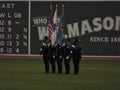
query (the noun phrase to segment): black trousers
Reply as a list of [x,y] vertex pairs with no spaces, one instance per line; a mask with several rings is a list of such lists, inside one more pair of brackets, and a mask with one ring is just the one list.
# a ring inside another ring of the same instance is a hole
[[74,70],[74,74],[78,74],[79,73],[79,69],[80,59],[81,61],[80,57],[73,57]]
[[43,56],[43,58],[45,69],[45,73],[49,73],[49,58],[47,56]]
[[59,58],[57,58],[57,63],[58,73],[62,73],[62,58],[57,57]]
[[51,58],[50,60],[52,71],[52,73],[55,73],[56,71],[56,64],[55,66],[56,59],[55,58]]
[[65,73],[68,74],[70,73],[70,58],[68,59],[65,58],[64,61],[65,69]]

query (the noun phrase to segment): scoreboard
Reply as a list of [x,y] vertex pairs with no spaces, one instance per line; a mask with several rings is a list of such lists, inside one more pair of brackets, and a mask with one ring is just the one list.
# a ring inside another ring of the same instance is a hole
[[27,54],[28,52],[28,2],[22,1],[23,2],[18,1],[10,2],[1,1],[0,4],[0,54]]

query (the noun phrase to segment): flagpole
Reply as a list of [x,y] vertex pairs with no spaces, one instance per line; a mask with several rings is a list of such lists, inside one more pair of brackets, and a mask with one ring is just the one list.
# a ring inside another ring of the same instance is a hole
[[64,11],[64,4],[62,4],[62,11]]
[[[50,4],[50,13],[49,20],[49,24],[50,22],[52,26],[53,20],[53,15],[52,8],[52,4]],[[49,31],[49,38],[51,41],[51,36]]]
[[52,10],[52,4],[50,4],[50,10]]
[[56,5],[56,9],[58,7],[57,3]]
[[53,13],[52,4],[50,4],[50,10],[51,18],[53,21]]
[[[62,34],[62,39],[64,35],[64,27],[63,23],[64,25],[64,21],[63,19],[61,28]],[[62,14],[65,14],[64,13],[64,4],[62,4]],[[62,15],[63,17],[62,18],[65,16],[63,15]]]
[[[58,5],[56,4],[57,16],[58,16]],[[58,21],[57,19],[57,23],[58,25]],[[57,18],[58,18],[59,17],[57,17]]]
[[57,40],[58,28],[58,19],[57,21],[58,17],[58,5],[56,3],[56,13],[57,11],[56,17],[57,15],[56,20],[56,39],[55,44],[57,44]]

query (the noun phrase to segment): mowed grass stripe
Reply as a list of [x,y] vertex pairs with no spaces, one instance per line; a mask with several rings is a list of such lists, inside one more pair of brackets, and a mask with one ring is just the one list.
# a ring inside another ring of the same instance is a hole
[[112,60],[108,61],[103,60],[99,61],[81,61],[80,67],[80,71],[78,75],[74,75],[73,72],[73,65],[71,60],[71,73],[68,75],[64,74],[65,69],[64,71],[63,69],[63,74],[52,74],[51,72],[48,74],[44,73],[44,68],[43,61],[41,60],[10,60],[2,59],[4,60],[0,60],[0,90],[75,90],[73,89],[80,90],[120,90],[120,86],[119,88],[120,82],[120,61],[116,61]]

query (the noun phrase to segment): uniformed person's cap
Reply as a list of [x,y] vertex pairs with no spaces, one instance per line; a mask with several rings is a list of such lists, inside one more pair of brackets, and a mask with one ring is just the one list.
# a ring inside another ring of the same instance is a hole
[[79,42],[80,41],[76,38],[74,41],[74,44]]
[[66,40],[70,42],[70,39],[69,38]]
[[45,35],[44,40],[48,40],[48,37],[46,36]]

